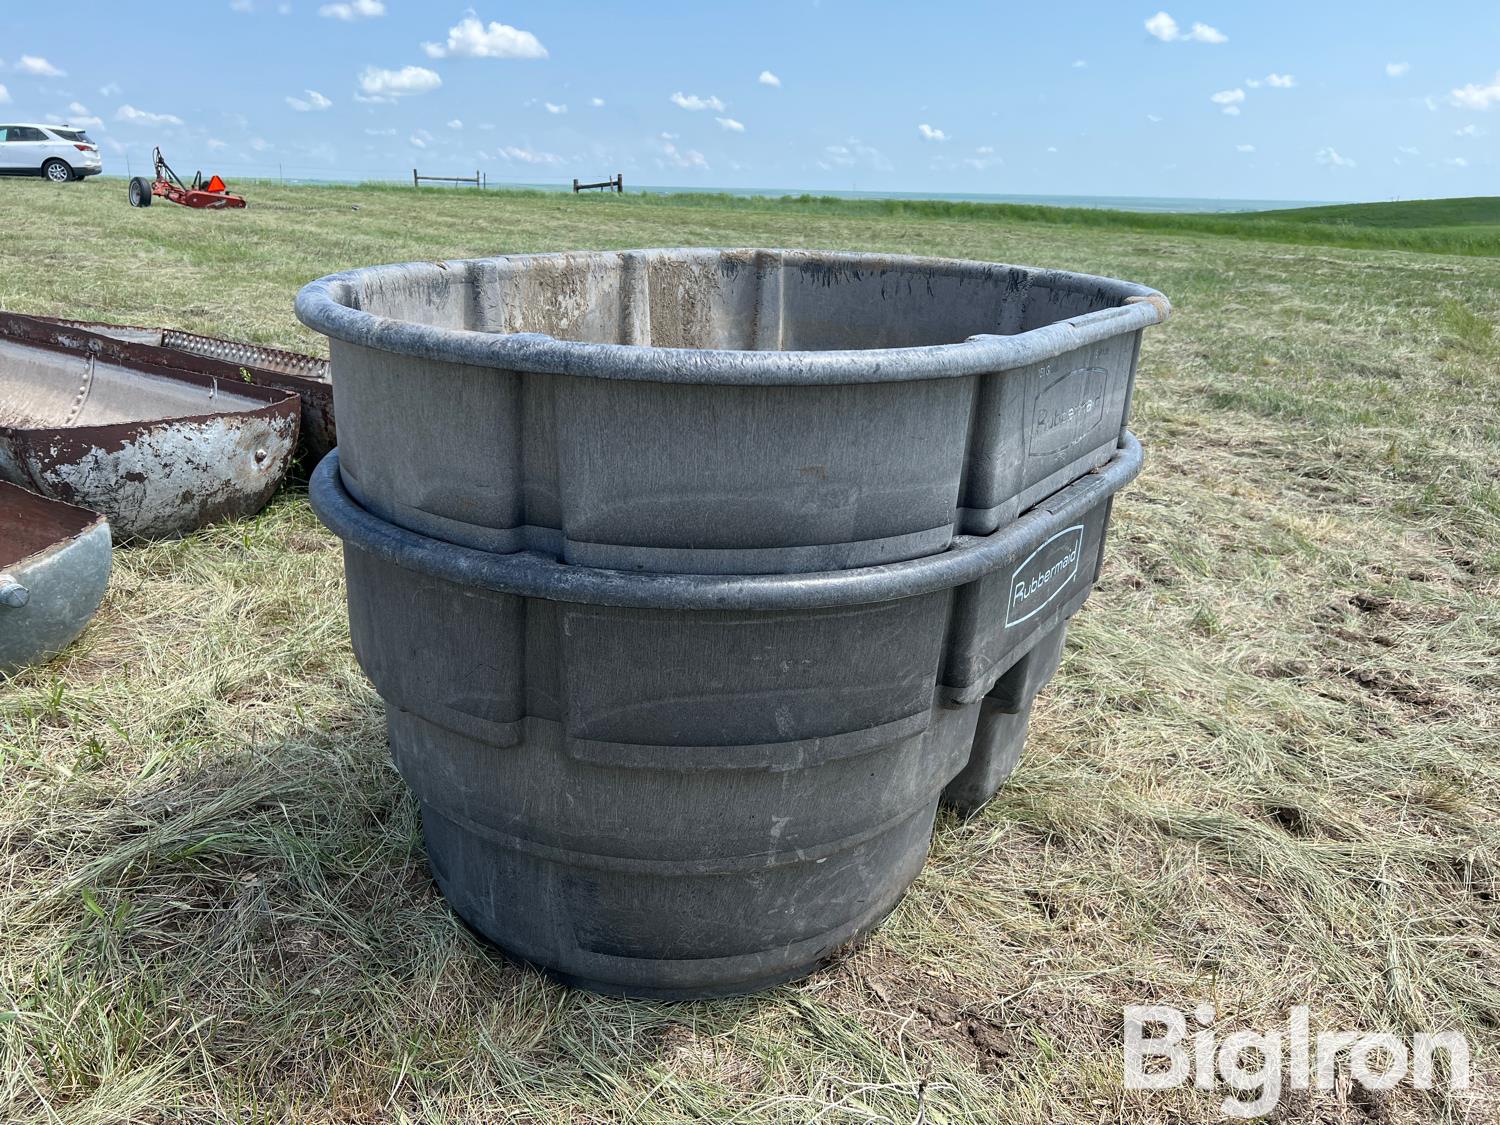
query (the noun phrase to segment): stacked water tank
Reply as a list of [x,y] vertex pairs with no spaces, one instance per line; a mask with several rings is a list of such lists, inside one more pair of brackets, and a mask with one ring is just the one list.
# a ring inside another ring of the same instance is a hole
[[985,802],[1017,762],[1033,697],[1057,667],[1067,621],[1082,605],[1098,573],[1113,495],[1139,471],[1142,450],[1125,427],[1142,331],[1168,316],[1166,298],[1140,285],[1063,272],[954,260],[782,250],[660,250],[517,256],[367,268],[313,282],[297,298],[300,319],[330,337],[340,447],[315,473],[313,504],[343,541],[355,654],[385,700],[393,758],[420,802],[432,871],[453,908],[485,937],[574,985],[626,995],[680,998],[746,992],[806,973],[890,912],[923,864],[940,800],[969,812]]

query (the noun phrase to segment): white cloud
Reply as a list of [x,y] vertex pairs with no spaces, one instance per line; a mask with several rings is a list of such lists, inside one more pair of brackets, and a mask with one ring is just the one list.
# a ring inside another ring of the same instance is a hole
[[219,151],[228,147],[226,142],[217,138],[210,137],[205,142],[211,151]]
[[672,94],[669,101],[683,109],[693,111],[713,110],[722,113],[728,107],[716,96],[711,96],[704,98],[694,94],[686,95],[679,91]]
[[919,132],[925,140],[932,142],[946,142],[949,138],[943,130],[932,127],[930,124],[922,123],[917,126]]
[[1236,146],[1236,150],[1241,153],[1252,153],[1256,151],[1254,144],[1240,144]]
[[303,99],[290,96],[285,98],[286,104],[298,112],[310,112],[327,110],[333,105],[332,101],[317,91],[309,89],[305,91],[307,98]]
[[113,97],[118,96],[121,92],[121,88],[117,83],[111,82],[99,88],[99,93],[105,97]]
[[1158,115],[1149,113],[1146,115],[1148,121],[1153,124],[1160,124],[1164,119]]
[[1003,164],[1003,160],[997,155],[993,146],[986,145],[976,148],[972,156],[964,158],[963,164],[976,170],[983,170],[996,165]]
[[385,14],[385,6],[382,0],[346,0],[348,1],[324,4],[319,9],[318,14],[323,17],[349,22],[365,19],[377,18]]
[[1398,146],[1398,151],[1406,155],[1413,156],[1420,155],[1420,148],[1409,146]]
[[22,55],[14,68],[21,73],[41,77],[56,78],[65,76],[66,72],[56,67],[46,59],[38,56]]
[[1240,115],[1240,105],[1246,100],[1245,90],[1238,88],[1216,92],[1210,96],[1210,100],[1221,107],[1223,113],[1233,116]]
[[454,130],[461,130],[463,127],[463,123],[461,119],[456,118],[447,122],[447,128]]
[[128,104],[120,106],[115,115],[116,120],[135,124],[150,125],[183,125],[182,119],[174,115],[154,113],[142,110]]
[[1159,11],[1144,23],[1147,32],[1162,42],[1198,42],[1210,44],[1221,44],[1227,42],[1227,37],[1216,28],[1199,22],[1193,23],[1188,31],[1184,32],[1174,18],[1164,11]]
[[827,159],[818,161],[819,166],[828,171],[832,166],[847,167],[862,163],[881,171],[889,171],[892,167],[891,163],[878,149],[863,142],[857,138],[851,137],[841,144],[827,145],[824,150]]
[[1088,64],[1086,60],[1079,58],[1081,59],[1075,59],[1071,65],[1073,69],[1083,69],[1087,68]]
[[774,73],[768,70],[762,70],[759,75],[757,80],[760,84],[777,88],[781,87],[782,83],[781,79]]
[[591,106],[596,108],[603,107],[606,103],[604,98],[598,96],[589,98],[589,103]]
[[664,139],[661,146],[663,154],[670,163],[679,168],[709,170],[709,163],[702,153],[696,150],[680,151],[671,140]]
[[1455,135],[1457,136],[1474,138],[1485,135],[1485,131],[1474,124],[1471,123],[1455,130]]
[[1387,62],[1384,69],[1387,76],[1393,78],[1398,78],[1407,74],[1410,70],[1411,64],[1405,61]]
[[1317,151],[1315,158],[1317,162],[1331,167],[1346,168],[1353,168],[1357,166],[1355,161],[1342,155],[1335,149],[1325,146]]
[[1287,74],[1278,74],[1273,72],[1265,77],[1265,84],[1273,88],[1291,88],[1296,85],[1296,81],[1293,75]]
[[249,143],[250,146],[255,152],[260,153],[273,149],[274,145],[260,137],[253,137]]
[[426,93],[441,86],[441,77],[429,69],[408,64],[398,71],[368,66],[359,77],[359,88],[365,98],[388,100],[397,97]]
[[1468,162],[1466,158],[1462,157],[1454,157],[1443,160],[1445,165],[1458,168],[1464,168],[1468,167]]
[[372,128],[365,128],[364,133],[369,136],[396,136],[397,130],[393,128],[384,128],[380,129]]
[[70,116],[68,120],[74,124],[85,127],[103,127],[103,121],[99,116],[92,114],[86,106],[75,100],[69,104],[68,108]]
[[554,154],[516,146],[507,146],[497,150],[497,156],[509,161],[518,161],[524,163],[536,165],[554,165],[562,163],[562,158]]
[[248,14],[254,11],[253,0],[229,0],[229,6],[232,11]]
[[556,115],[565,114],[569,111],[566,104],[557,104],[549,102],[543,102],[544,106],[548,113]]
[[742,123],[735,119],[727,117],[716,117],[716,120],[720,127],[726,131],[741,133],[745,131],[745,127]]
[[426,140],[416,134],[409,135],[409,145],[420,149],[424,149],[428,146]]
[[61,124],[65,123],[78,127],[102,127],[104,123],[101,118],[96,115],[91,114],[87,107],[80,102],[74,101],[68,105],[69,115],[65,117],[50,116],[49,121]]
[[1176,21],[1166,11],[1159,11],[1154,15],[1145,21],[1145,28],[1149,34],[1164,42],[1171,42],[1177,40],[1180,36],[1180,30]]
[[1450,96],[1452,103],[1457,106],[1470,109],[1485,110],[1496,104],[1500,104],[1500,72],[1491,82],[1483,85],[1474,83],[1452,90]]
[[522,59],[548,58],[548,52],[534,34],[496,21],[484,24],[472,14],[465,17],[449,30],[445,44],[423,43],[423,50],[432,58],[458,57],[475,58]]
[[1055,146],[1048,146],[1045,151],[1050,154],[1055,154],[1058,152],[1058,148]]

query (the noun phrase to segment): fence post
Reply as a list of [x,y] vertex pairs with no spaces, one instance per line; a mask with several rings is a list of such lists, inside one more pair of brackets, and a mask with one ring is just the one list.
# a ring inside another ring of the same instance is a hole
[[418,181],[418,173],[416,168],[413,168],[412,172],[413,182],[413,187],[415,188],[419,186]]

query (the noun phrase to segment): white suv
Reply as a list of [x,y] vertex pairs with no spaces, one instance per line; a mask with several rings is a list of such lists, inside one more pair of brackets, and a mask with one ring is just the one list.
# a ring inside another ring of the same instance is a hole
[[97,146],[82,129],[68,126],[19,124],[15,125],[0,125],[0,175],[39,175],[57,183],[99,174],[102,170],[102,162]]

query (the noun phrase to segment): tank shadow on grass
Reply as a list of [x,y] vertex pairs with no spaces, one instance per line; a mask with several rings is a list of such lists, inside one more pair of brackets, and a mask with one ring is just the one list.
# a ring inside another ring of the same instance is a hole
[[[239,1096],[275,1102],[275,1076],[287,1068],[321,1070],[331,1082],[380,1082],[382,1073],[350,1073],[350,1058],[404,1056],[411,1085],[441,1084],[453,1058],[482,1059],[501,1069],[557,1066],[575,1057],[574,1037],[605,1035],[591,1047],[634,1073],[705,1049],[727,1067],[748,1066],[720,1042],[744,1020],[775,1012],[789,994],[777,991],[756,998],[680,1003],[618,1000],[566,989],[474,934],[445,904],[428,867],[415,800],[392,770],[377,714],[362,708],[330,735],[247,746],[29,844],[94,852],[37,910],[75,916],[71,941],[29,982],[35,1007],[108,1001],[117,1015],[113,1032],[84,1026],[61,1038],[41,1024],[26,1039],[60,1101],[83,1097],[121,1064],[148,1071],[185,1052],[245,1085]],[[314,767],[332,775],[327,784],[306,783]],[[385,1039],[399,1027],[400,1045]]]

